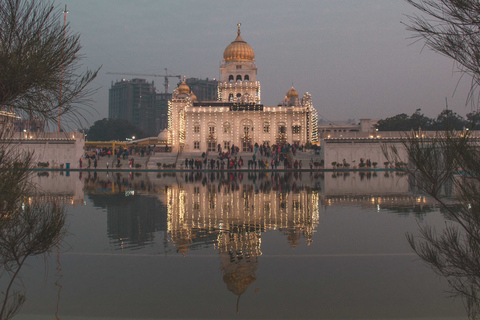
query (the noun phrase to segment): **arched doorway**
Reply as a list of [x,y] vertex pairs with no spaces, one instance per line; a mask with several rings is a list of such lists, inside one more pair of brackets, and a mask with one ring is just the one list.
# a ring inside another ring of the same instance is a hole
[[244,121],[243,119],[241,126],[243,133],[241,141],[242,150],[243,152],[247,152],[251,151],[251,148],[253,144],[253,123],[250,119],[245,119]]

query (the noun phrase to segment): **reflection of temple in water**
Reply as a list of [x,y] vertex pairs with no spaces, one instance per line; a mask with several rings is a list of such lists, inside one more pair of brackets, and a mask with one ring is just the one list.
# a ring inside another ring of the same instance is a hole
[[304,238],[307,244],[311,243],[314,231],[318,223],[318,193],[311,190],[298,190],[294,192],[261,192],[251,183],[243,184],[206,184],[189,184],[170,187],[167,191],[167,205],[168,215],[167,228],[171,239],[179,249],[183,253],[199,244],[211,243],[220,244],[225,233],[258,233],[270,230],[284,230],[287,234],[287,238],[292,246],[298,245],[300,238]]
[[260,246],[261,241],[260,236],[260,230],[248,230],[236,229],[229,232],[223,232],[220,234],[218,246],[222,264],[221,269],[223,273],[223,280],[227,286],[227,289],[238,296],[237,301],[237,314],[238,312],[238,305],[240,297],[246,290],[256,279],[255,273],[258,267],[258,256],[261,255]]
[[240,298],[256,280],[262,248],[262,233],[272,230],[279,230],[284,236],[284,242],[292,247],[311,243],[318,224],[320,207],[349,206],[371,207],[403,214],[428,212],[437,209],[431,199],[415,193],[415,188],[402,173],[384,172],[355,172],[295,173],[223,173],[219,172],[157,173],[124,172],[111,174],[100,172],[83,175],[84,191],[95,207],[106,209],[107,232],[114,249],[135,249],[155,243],[156,239],[162,238],[166,254],[173,246],[178,254],[193,255],[193,250],[208,247],[218,250],[222,278],[227,289]]
[[337,205],[346,206],[375,207],[377,211],[386,210],[403,214],[429,212],[436,209],[431,199],[415,193],[415,188],[402,172],[348,172],[309,174],[293,173],[249,173],[189,172],[185,173],[133,173],[93,174],[84,175],[85,191],[93,201],[95,206],[107,209],[108,233],[113,245],[125,248],[142,246],[153,242],[157,231],[166,231],[177,252],[185,254],[200,247],[220,245],[225,235],[234,230],[230,239],[235,239],[234,235],[243,233],[257,237],[260,249],[260,233],[270,230],[279,230],[285,233],[286,240],[293,248],[303,241],[310,244],[318,219],[318,206],[328,207]]
[[260,182],[249,180],[241,184],[234,180],[217,183],[192,183],[169,187],[167,191],[167,209],[168,215],[167,228],[170,239],[181,253],[185,255],[187,251],[206,244],[212,244],[217,247],[221,258],[223,278],[228,290],[239,296],[257,279],[255,273],[258,267],[258,258],[261,254],[261,233],[270,230],[279,230],[285,232],[287,240],[292,247],[299,245],[302,237],[307,245],[312,242],[313,235],[318,224],[319,197],[317,192],[309,188],[299,187],[294,190],[279,192],[273,191],[280,189],[286,190],[288,182],[284,180],[267,179],[271,185],[268,189],[260,188]]

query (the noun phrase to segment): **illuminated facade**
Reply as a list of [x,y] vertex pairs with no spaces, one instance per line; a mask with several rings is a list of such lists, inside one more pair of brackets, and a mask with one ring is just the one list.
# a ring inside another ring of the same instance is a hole
[[221,79],[218,83],[217,101],[199,101],[185,81],[176,88],[169,103],[169,142],[174,151],[181,150],[191,152],[200,151],[217,151],[219,146],[223,151],[236,145],[242,151],[246,151],[256,143],[270,145],[287,143],[300,145],[310,142],[318,142],[317,121],[317,114],[312,102],[311,95],[307,92],[300,99],[298,92],[292,87],[287,93],[281,104],[277,106],[264,106],[261,102],[260,82],[256,80],[257,72],[254,50],[240,37],[240,23],[236,39],[228,45],[224,52],[222,63],[220,67]]

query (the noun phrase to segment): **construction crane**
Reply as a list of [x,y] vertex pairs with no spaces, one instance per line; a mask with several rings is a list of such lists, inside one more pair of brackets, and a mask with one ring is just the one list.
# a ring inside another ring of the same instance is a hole
[[128,75],[139,76],[158,77],[164,77],[164,81],[165,93],[168,93],[169,81],[168,77],[175,77],[179,79],[181,79],[181,75],[172,75],[168,74],[168,71],[166,67],[165,70],[165,74],[145,74],[137,73],[117,72],[108,72],[105,74],[122,75]]

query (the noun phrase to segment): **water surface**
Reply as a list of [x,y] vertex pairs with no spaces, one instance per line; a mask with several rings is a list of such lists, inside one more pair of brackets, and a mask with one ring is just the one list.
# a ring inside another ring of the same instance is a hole
[[21,277],[27,300],[16,319],[145,319],[216,319],[231,318],[264,319],[466,319],[462,301],[448,298],[446,282],[436,276],[412,252],[405,238],[406,232],[417,233],[418,225],[426,223],[442,228],[445,218],[430,199],[416,193],[406,176],[390,173],[261,174],[151,173],[75,173],[67,175],[56,173],[34,178],[42,192],[33,198],[42,202],[56,196],[66,204],[68,211],[68,234],[61,248],[48,257],[33,257],[22,271]]

